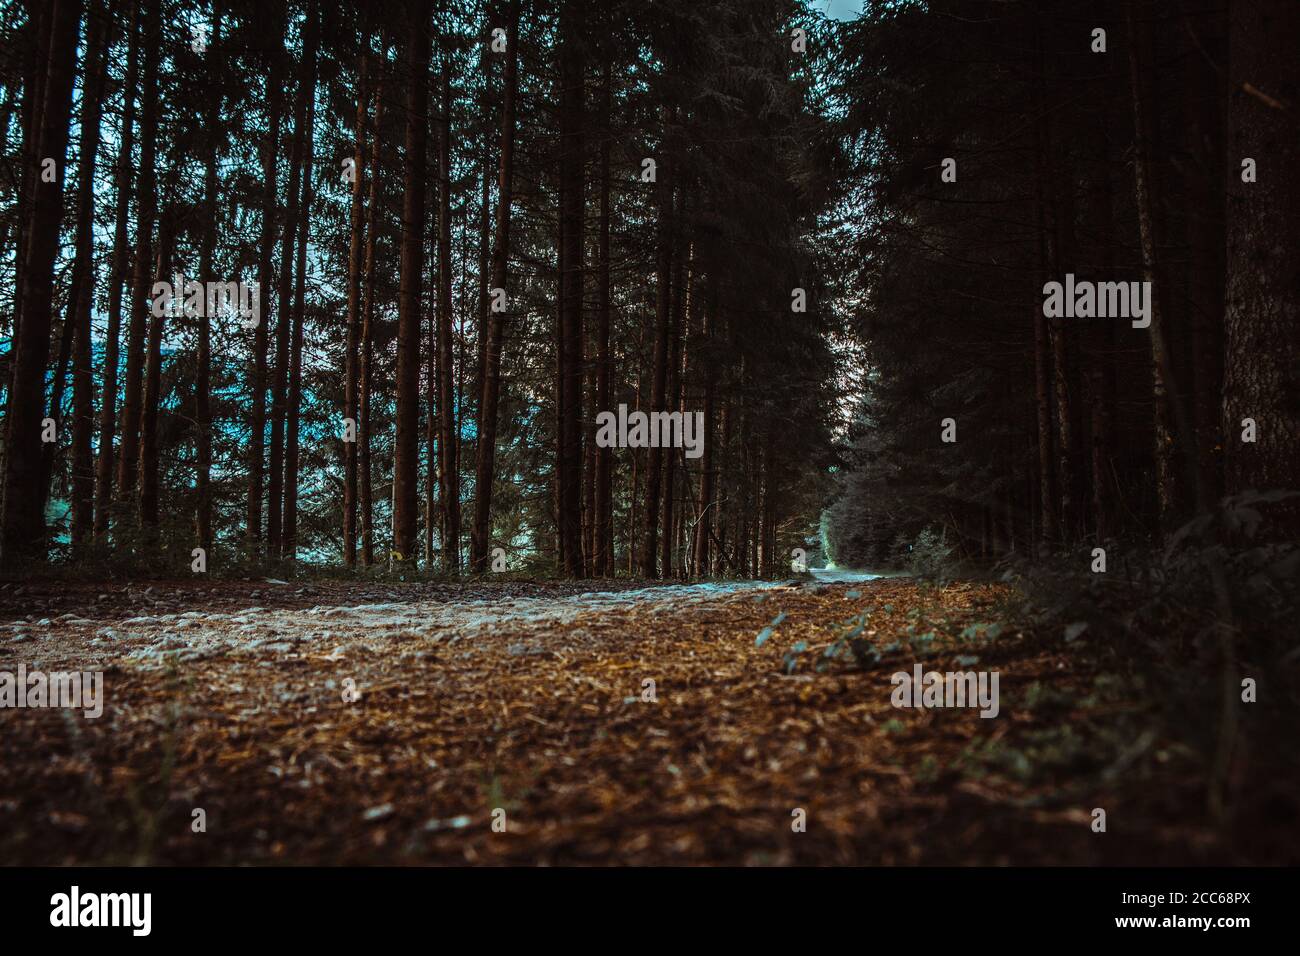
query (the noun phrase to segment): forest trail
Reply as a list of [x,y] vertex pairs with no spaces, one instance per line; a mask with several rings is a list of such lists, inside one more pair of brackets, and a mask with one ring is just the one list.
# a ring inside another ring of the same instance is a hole
[[857,570],[826,567],[828,568],[810,568],[809,572],[816,580],[826,583],[859,583],[880,578],[886,575]]
[[[933,590],[905,578],[852,582],[798,581],[608,587],[520,582],[457,585],[236,583],[202,589],[166,583],[101,591],[59,585],[43,597],[52,610],[14,613],[35,594],[0,591],[0,670],[12,670],[20,647],[28,670],[104,670],[104,714],[96,720],[49,709],[6,710],[0,755],[0,858],[7,862],[152,863],[859,863],[1152,862],[1187,854],[1192,836],[1156,828],[1138,839],[1099,842],[1088,828],[1088,807],[1121,799],[1090,779],[1082,797],[1046,796],[1012,774],[1025,732],[1042,731],[1043,718],[1023,706],[1031,684],[1074,680],[1069,658],[1008,633],[989,637],[1002,587],[964,582]],[[975,664],[1001,669],[1002,721],[982,720],[974,709],[905,710],[892,707],[890,675],[922,659],[935,670]],[[839,634],[854,625],[877,659],[827,654]],[[191,830],[195,809],[205,811],[206,833]],[[799,810],[806,814],[806,830],[791,828]],[[504,810],[505,833],[491,829]]]

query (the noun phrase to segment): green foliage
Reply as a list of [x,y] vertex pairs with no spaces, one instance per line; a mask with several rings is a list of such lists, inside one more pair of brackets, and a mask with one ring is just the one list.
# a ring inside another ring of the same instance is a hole
[[785,620],[786,616],[785,612],[781,612],[771,623],[763,628],[756,637],[755,646],[762,646],[774,633],[776,628]]
[[947,531],[924,527],[908,545],[900,540],[895,550],[896,561],[901,561],[912,574],[926,581],[943,581],[950,575],[952,558],[955,549],[947,543]]
[[[1033,562],[1004,562],[1004,577],[1018,582],[1027,597],[1012,611],[1021,626],[1052,646],[1086,646],[1088,658],[1105,669],[1094,685],[1094,698],[1072,703],[1084,709],[1107,699],[1149,703],[1153,712],[1147,721],[1130,728],[1129,737],[1156,729],[1193,757],[1213,805],[1221,802],[1227,766],[1224,755],[1233,753],[1242,728],[1250,721],[1252,746],[1271,761],[1282,760],[1273,772],[1300,773],[1300,761],[1293,749],[1278,747],[1300,716],[1300,689],[1295,614],[1300,588],[1300,547],[1296,543],[1255,540],[1260,527],[1259,508],[1281,502],[1290,494],[1252,492],[1226,498],[1176,531],[1165,546],[1113,548],[1107,573],[1090,573],[1090,555],[1085,549]],[[1037,711],[1072,706],[1046,686],[1031,686],[1025,703]],[[1251,676],[1270,689],[1253,704],[1241,701],[1241,679]]]

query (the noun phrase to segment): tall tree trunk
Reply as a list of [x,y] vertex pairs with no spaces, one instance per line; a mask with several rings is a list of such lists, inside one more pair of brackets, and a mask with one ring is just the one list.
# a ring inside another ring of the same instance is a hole
[[[40,184],[41,142],[41,125],[45,100],[44,93],[50,65],[49,57],[54,6],[35,0],[27,0],[27,17],[30,46],[25,52],[23,99],[20,116],[22,136],[22,177],[16,212],[18,225],[15,261],[14,320],[14,345],[21,325],[22,301],[25,282],[27,257],[34,223],[32,213],[39,201],[36,191]],[[6,403],[12,394],[11,390],[6,396]],[[3,383],[12,387],[12,380]]]
[[451,252],[451,87],[449,57],[444,58],[442,73],[442,114],[440,126],[438,174],[439,178],[437,342],[436,360],[438,377],[440,484],[443,525],[443,561],[447,570],[455,572],[460,569],[460,504],[458,448],[456,418],[455,381],[453,363]]
[[[1109,321],[1090,331],[1095,350],[1090,362],[1091,442],[1091,480],[1094,539],[1100,545],[1118,533],[1114,483],[1112,479],[1114,452],[1114,409],[1116,389],[1115,347],[1117,330],[1115,322]],[[1101,188],[1095,192],[1094,228],[1098,231],[1103,249],[1098,265],[1102,276],[1115,276],[1115,225],[1114,194],[1111,173],[1111,151],[1103,121],[1096,133],[1099,146],[1098,164],[1100,168]],[[1014,528],[1009,535],[1014,550]]]
[[[642,499],[641,478],[644,470],[642,448],[629,448],[630,466],[628,479],[626,539],[627,574],[635,575],[640,567],[640,534],[641,522],[640,507]],[[643,410],[645,402],[645,363],[640,357],[644,355],[646,335],[645,323],[640,323],[636,353],[638,360],[635,364],[637,371],[632,407],[636,411]]]
[[749,577],[753,565],[751,554],[751,520],[755,510],[755,483],[760,474],[755,462],[757,454],[753,441],[753,422],[750,410],[744,401],[744,396],[749,393],[749,368],[747,363],[742,366],[738,379],[737,403],[740,416],[740,494],[736,510],[738,517],[734,547],[737,559],[736,563],[740,576]]
[[776,494],[773,460],[773,440],[769,425],[765,422],[764,429],[765,435],[760,453],[759,484],[760,500],[757,517],[756,541],[757,553],[755,564],[759,578],[770,578],[774,572],[772,540],[772,528],[774,524],[775,492]]
[[293,318],[290,342],[284,482],[283,488],[284,510],[281,557],[291,563],[296,561],[299,462],[300,458],[299,442],[302,394],[302,356],[304,339],[307,248],[313,196],[312,169],[313,162],[316,86],[315,39],[318,33],[317,15],[314,3],[309,6],[307,25],[310,67],[307,78],[307,106],[302,164],[302,193],[299,209]]
[[[89,19],[87,43],[87,64],[83,89],[78,180],[79,184],[76,245],[76,259],[68,312],[74,331],[71,539],[74,554],[82,555],[93,529],[94,473],[92,442],[93,426],[93,375],[91,337],[91,316],[94,297],[94,178],[100,139],[101,105],[105,83],[105,56],[108,39],[107,20],[93,16]],[[42,489],[48,489],[48,470],[43,478]]]
[[[672,281],[673,295],[670,336],[666,407],[671,412],[681,412],[681,380],[682,346],[685,310],[689,308],[689,288],[692,268],[691,259],[692,251],[689,247],[677,260]],[[675,517],[676,463],[681,451],[670,447],[664,454],[665,486],[660,564],[663,577],[670,578],[674,573],[674,523]],[[683,219],[685,203],[682,193],[674,219],[680,223]]]
[[99,444],[96,472],[94,531],[97,541],[105,539],[109,528],[115,459],[114,442],[117,413],[117,386],[122,314],[123,288],[130,273],[129,202],[133,163],[135,88],[138,80],[139,2],[133,2],[128,28],[127,67],[123,93],[122,125],[119,132],[120,142],[117,160],[115,225],[112,270],[109,287],[108,318],[104,348],[104,363],[99,424]]
[[365,225],[362,193],[365,177],[365,133],[367,110],[367,76],[369,64],[369,35],[362,37],[358,68],[357,103],[354,125],[353,180],[351,187],[347,338],[344,360],[344,416],[351,421],[353,429],[352,440],[344,443],[345,472],[343,518],[343,540],[345,565],[350,568],[356,566],[357,530],[357,473],[358,373],[360,338],[361,279]]
[[715,542],[716,548],[712,569],[713,574],[725,573],[727,562],[727,546],[729,527],[728,477],[727,462],[734,418],[732,404],[728,399],[728,394],[724,389],[722,397],[721,430],[721,444],[716,454],[718,463],[715,495],[713,499],[718,525],[718,529]]
[[1152,390],[1155,414],[1155,446],[1156,490],[1161,528],[1168,529],[1177,518],[1182,496],[1176,436],[1186,443],[1185,453],[1189,462],[1196,461],[1190,444],[1194,439],[1175,385],[1173,363],[1166,336],[1161,308],[1163,291],[1159,282],[1154,229],[1155,214],[1150,185],[1150,123],[1142,90],[1143,76],[1139,63],[1138,38],[1131,7],[1126,12],[1131,90],[1135,135],[1134,177],[1144,281],[1150,283],[1149,313],[1150,323],[1148,330],[1153,361]]
[[[477,447],[475,513],[471,539],[471,565],[475,572],[486,571],[490,545],[492,487],[495,469],[495,451],[500,391],[500,368],[507,312],[491,311],[482,381],[480,436]],[[519,0],[511,0],[508,15],[506,62],[505,66],[496,224],[492,256],[492,288],[506,290],[508,307],[507,273],[509,256],[510,212],[512,197],[518,55]]]
[[[669,156],[665,145],[657,170],[658,209],[656,318],[651,401],[651,413],[665,411],[668,365],[669,327],[671,316],[671,281],[674,231],[672,223],[673,193]],[[657,557],[659,511],[662,474],[660,465],[663,449],[652,447],[647,450],[645,509],[645,530],[641,556],[641,573],[648,578],[658,578]],[[665,130],[670,118],[665,108]]]
[[[1053,443],[1052,418],[1055,376],[1053,368],[1060,368],[1061,362],[1054,362],[1054,344],[1062,342],[1059,334],[1054,334],[1038,300],[1035,304],[1034,328],[1036,421],[1038,442],[1039,498],[1042,515],[1040,547],[1044,549],[1059,543],[1058,536],[1062,530],[1057,520],[1056,473],[1052,457]],[[1047,63],[1044,51],[1042,16],[1040,12],[1033,21],[1036,72],[1035,103],[1037,118],[1035,125],[1035,198],[1040,279],[1047,277],[1058,264],[1059,241],[1050,241],[1047,221],[1048,181],[1052,173],[1047,103],[1043,93],[1047,80]],[[1069,461],[1067,448],[1061,452],[1064,461]],[[1063,386],[1054,396],[1064,391]]]
[[374,378],[373,327],[376,313],[375,290],[378,221],[380,197],[379,189],[380,151],[382,147],[382,129],[384,85],[381,75],[375,94],[374,129],[371,146],[371,170],[366,219],[366,246],[363,287],[361,363],[359,388],[358,457],[360,475],[359,504],[361,514],[362,564],[368,567],[374,563],[373,503],[370,432],[372,391]]
[[[475,412],[475,450],[482,427],[482,377],[486,362],[486,352],[490,319],[489,296],[491,252],[491,219],[490,196],[492,171],[489,128],[485,126],[481,159],[480,184],[478,268],[478,323],[476,339],[477,360],[474,369],[471,386]],[[491,95],[493,75],[492,64],[488,45],[484,43],[480,59],[480,69],[483,80],[479,108],[484,118],[491,114]]]
[[[154,537],[159,521],[159,466],[158,419],[162,395],[161,390],[162,341],[168,310],[156,315],[149,308],[150,320],[148,330],[141,418],[141,449],[139,465],[139,512],[141,524]],[[171,282],[172,249],[177,215],[175,208],[167,208],[159,222],[154,283]],[[177,192],[170,181],[165,191],[167,200],[173,201]],[[180,300],[173,298],[173,307],[180,309]],[[174,173],[167,177],[173,180]]]
[[[198,317],[198,347],[195,395],[196,451],[196,498],[195,529],[197,546],[210,553],[213,541],[213,506],[211,490],[212,448],[212,417],[210,400],[211,376],[211,318],[205,294],[205,304]],[[203,218],[199,254],[199,280],[207,290],[209,282],[216,281],[213,265],[218,211],[217,187],[218,127],[223,101],[222,75],[211,76],[206,122],[205,138]],[[213,4],[213,46],[219,46],[221,33],[222,3]]]
[[[1059,518],[1062,540],[1067,543],[1073,541],[1078,531],[1077,477],[1075,467],[1075,431],[1073,423],[1073,349],[1070,344],[1071,334],[1064,318],[1056,318],[1049,323],[1057,433],[1057,484],[1060,507]],[[1053,273],[1060,280],[1070,268],[1074,251],[1074,221],[1073,177],[1068,159],[1063,155],[1058,156],[1054,176],[1054,228],[1051,234]]]
[[715,465],[714,434],[716,361],[713,341],[717,322],[717,312],[719,300],[717,262],[712,262],[709,268],[705,305],[702,320],[702,341],[693,351],[702,366],[703,390],[703,409],[705,429],[703,453],[701,457],[700,511],[695,528],[695,539],[692,546],[692,572],[695,577],[705,577],[711,573],[711,539],[714,516],[714,471]]
[[43,102],[32,130],[40,130],[34,160],[54,159],[55,171],[53,182],[42,182],[38,169],[33,170],[33,200],[30,210],[31,228],[25,249],[26,261],[22,277],[22,303],[15,335],[13,372],[5,434],[6,462],[0,524],[0,557],[7,566],[18,567],[25,558],[45,558],[44,510],[32,505],[43,500],[41,492],[41,422],[44,398],[44,379],[50,341],[55,264],[64,205],[63,194],[75,56],[81,13],[81,0],[57,0],[48,14],[51,24]]
[[[429,164],[433,189],[432,201],[436,219],[430,238],[429,269],[429,285],[432,295],[428,310],[427,347],[429,359],[425,376],[425,405],[424,434],[425,448],[424,549],[427,568],[435,567],[435,537],[440,548],[447,539],[447,530],[443,512],[438,505],[442,491],[442,468],[445,463],[439,454],[441,423],[439,416],[441,360],[439,337],[441,310],[442,269],[445,264],[450,276],[450,254],[445,257],[440,253],[443,219],[447,219],[450,233],[449,206],[445,216],[441,200],[441,148],[445,138],[441,116],[437,122],[437,130],[430,140]],[[442,109],[442,86],[445,70],[441,68],[429,77],[431,105],[435,103]]]
[[[138,515],[137,484],[140,456],[143,381],[146,331],[150,315],[150,288],[154,261],[152,239],[157,207],[156,173],[155,168],[158,125],[158,57],[145,55],[141,107],[141,155],[138,184],[136,257],[130,294],[127,357],[122,422],[121,452],[118,460],[117,491],[125,513]],[[142,18],[142,32],[146,46],[157,43],[160,26],[157,0],[148,0]]]
[[[600,204],[598,246],[598,291],[596,345],[597,355],[595,404],[598,411],[612,411],[610,335],[611,303],[610,259],[610,175],[612,119],[611,66],[607,58],[601,87],[602,132],[600,146]],[[594,532],[593,567],[597,575],[613,577],[614,573],[612,467],[614,450],[609,447],[595,448],[594,477]]]
[[402,221],[396,381],[396,426],[392,524],[393,550],[399,559],[407,562],[416,558],[418,511],[418,466],[419,378],[421,347],[420,324],[423,249],[425,152],[427,147],[428,75],[430,56],[430,10],[427,0],[410,0],[409,19],[410,36],[406,54],[407,81],[403,216]]
[[564,570],[569,576],[580,577],[583,573],[581,535],[582,421],[584,258],[584,171],[583,167],[584,69],[582,49],[585,18],[585,0],[566,0],[561,9],[560,174],[561,185],[560,208],[562,255],[559,355],[558,435],[560,455],[557,464],[558,489],[557,516]]
[[[1227,492],[1284,488],[1296,491],[1300,472],[1300,409],[1296,397],[1296,369],[1300,367],[1300,337],[1295,326],[1300,309],[1300,284],[1297,280],[1296,249],[1300,247],[1300,185],[1295,174],[1300,157],[1300,137],[1296,137],[1294,114],[1300,103],[1294,52],[1300,48],[1300,8],[1293,4],[1253,4],[1235,0],[1230,6],[1229,196],[1227,218],[1227,290],[1224,397]],[[1293,499],[1269,506],[1263,535],[1272,540],[1293,541],[1300,537],[1300,503]],[[1241,182],[1241,162],[1248,157],[1257,161],[1257,182]],[[1254,419],[1257,435],[1255,443],[1242,443],[1243,420]]]
[[[1035,388],[1038,473],[1037,480],[1041,515],[1040,526],[1040,547],[1045,549],[1057,543],[1056,502],[1054,491],[1052,408],[1051,376],[1052,362],[1047,319],[1043,312],[1041,300],[1035,299],[1033,324],[1034,332]],[[1037,153],[1039,160],[1036,178],[1037,182],[1038,257],[1040,277],[1047,274],[1047,261],[1043,158],[1044,146],[1040,131]]]
[[[595,502],[595,445],[596,427],[593,414],[587,414],[583,422],[582,507],[581,546],[584,576],[598,576],[601,572],[595,567],[594,558],[596,547],[595,539],[597,530]],[[591,408],[594,413],[596,394],[596,374],[595,363],[587,362],[584,374],[583,394],[584,408]],[[591,354],[594,350],[584,336],[584,354]],[[594,337],[594,330],[588,329],[589,333]]]
[[281,556],[283,541],[282,511],[283,505],[284,452],[289,354],[293,317],[293,294],[292,271],[300,201],[300,180],[308,109],[316,51],[315,2],[309,4],[307,14],[294,108],[294,126],[290,148],[287,206],[283,219],[277,299],[276,355],[271,387],[271,440],[268,485],[267,546],[269,556],[274,560]]
[[[482,378],[487,360],[487,330],[491,322],[487,296],[491,266],[491,164],[485,150],[482,161],[481,194],[478,203],[478,327],[474,342],[477,352],[472,381],[468,388],[474,399],[474,463],[478,463],[478,419],[482,419],[482,396],[484,389]],[[473,532],[473,515],[468,524]]]
[[59,440],[42,444],[41,476],[39,510],[43,513],[48,502],[51,480],[57,458],[62,446],[64,400],[69,367],[72,363],[74,344],[81,321],[80,308],[84,293],[89,289],[90,297],[85,300],[88,324],[94,285],[93,246],[93,213],[93,176],[99,137],[99,117],[104,81],[102,61],[106,36],[105,17],[87,18],[86,60],[82,70],[82,105],[81,138],[79,142],[77,210],[74,265],[52,382],[48,416],[54,423]]
[[[246,538],[250,558],[256,558],[262,551],[262,510],[265,451],[267,353],[270,319],[279,309],[272,310],[273,256],[276,220],[278,216],[277,191],[277,174],[283,101],[281,82],[286,54],[282,39],[268,52],[271,60],[267,83],[269,122],[268,136],[264,147],[262,172],[264,193],[258,263],[259,321],[254,334],[254,352],[250,388],[252,394],[250,418],[249,467],[246,513]],[[286,27],[282,14],[271,13],[271,35],[284,38]]]
[[[424,422],[425,468],[424,509],[425,519],[423,532],[425,561],[428,568],[434,567],[435,553],[435,531],[442,541],[446,541],[446,528],[439,514],[438,503],[442,481],[438,450],[440,426],[438,415],[440,354],[438,344],[441,292],[440,269],[443,263],[438,250],[441,234],[442,207],[440,201],[441,176],[440,172],[443,132],[439,121],[437,134],[432,137],[431,157],[428,161],[434,173],[433,207],[437,218],[430,238],[429,271],[429,287],[434,291],[428,312],[427,345],[429,360],[426,370],[424,399],[426,411]],[[441,104],[443,69],[438,69],[436,78],[430,77],[430,100]]]
[[[1091,504],[1093,542],[1100,545],[1119,535],[1122,510],[1118,505],[1119,494],[1115,484],[1117,365],[1119,323],[1112,319],[1091,325],[1082,334],[1091,349],[1087,359]],[[1097,79],[1097,98],[1103,105],[1095,111],[1092,138],[1097,147],[1092,160],[1097,170],[1097,188],[1091,190],[1091,229],[1094,244],[1093,267],[1102,279],[1116,279],[1117,231],[1113,169],[1115,158],[1113,126],[1122,126],[1124,64],[1108,59]],[[1008,512],[1010,548],[1015,549],[1014,500],[1009,500]],[[1015,479],[1008,479],[1009,489]]]
[[568,246],[565,240],[565,231],[569,223],[563,213],[565,206],[565,191],[569,184],[564,167],[564,148],[561,144],[556,150],[556,174],[557,214],[554,246],[556,250],[556,288],[553,333],[555,372],[552,393],[554,397],[554,426],[553,430],[554,460],[551,472],[551,516],[553,520],[553,560],[558,573],[567,573],[566,566],[567,529],[563,512],[562,494],[567,477],[565,465],[565,440],[566,434],[564,417],[566,380],[565,319],[564,301],[566,292],[565,267]]
[[1223,490],[1224,435],[1222,423],[1226,249],[1225,128],[1227,108],[1227,75],[1228,5],[1203,13],[1192,0],[1184,0],[1184,28],[1194,42],[1185,59],[1185,108],[1190,119],[1192,151],[1186,207],[1190,237],[1191,281],[1191,340],[1193,421],[1196,435],[1198,508],[1219,500]]

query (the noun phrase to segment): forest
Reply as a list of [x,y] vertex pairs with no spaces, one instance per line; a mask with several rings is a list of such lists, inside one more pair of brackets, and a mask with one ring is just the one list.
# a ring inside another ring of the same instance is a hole
[[[1300,768],[1285,738],[1300,707],[1300,182],[1300,5],[1288,0],[478,0],[5,0],[0,6],[0,658],[4,671],[75,667],[104,676],[104,715],[77,734],[0,689],[12,778],[0,786],[0,854],[21,862],[996,863],[1297,862]],[[925,663],[992,669],[984,714],[921,694]],[[915,666],[914,711],[892,700],[889,672]],[[1107,845],[1104,808],[1143,822]],[[189,819],[201,804],[226,830],[205,843]],[[402,780],[437,796],[417,807]]]
[[[808,477],[831,462],[837,357],[826,338],[837,322],[820,223],[834,200],[830,120],[818,103],[817,59],[759,39],[763,20],[778,31],[790,8],[653,6],[634,20],[616,6],[520,11],[517,5],[338,10],[331,5],[187,7],[144,3],[100,9],[54,8],[47,22],[11,7],[6,66],[6,148],[22,171],[6,211],[6,258],[18,277],[9,315],[46,315],[7,348],[5,560],[106,561],[157,571],[188,568],[192,547],[204,548],[210,569],[295,562],[484,571],[494,546],[524,564],[572,575],[772,574],[778,528],[815,526],[822,488]],[[701,409],[709,432],[700,462],[657,447],[619,456],[595,443],[595,412],[623,405],[648,410]],[[230,305],[229,283],[257,290],[257,322]],[[50,115],[36,115],[31,93],[48,81]],[[45,69],[38,29],[61,53]],[[56,153],[53,181],[42,180],[44,153]],[[791,288],[806,288],[806,304],[792,311]],[[44,419],[53,419],[54,441],[41,441]],[[154,303],[156,282],[177,300]]]

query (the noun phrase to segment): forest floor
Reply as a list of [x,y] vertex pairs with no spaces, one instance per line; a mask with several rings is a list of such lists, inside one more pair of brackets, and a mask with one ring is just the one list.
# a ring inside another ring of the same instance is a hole
[[[129,584],[15,583],[0,586],[0,671],[104,671],[104,715],[38,708],[0,710],[0,863],[291,864],[1094,864],[1294,862],[1295,841],[1208,825],[1193,758],[1163,734],[1147,703],[1130,698],[1081,648],[998,624],[1007,586],[964,582],[936,589],[901,577],[874,580],[648,586],[643,583],[498,581],[466,584],[242,581]],[[892,706],[890,675],[920,661],[931,670],[998,670],[1001,712],[984,720],[975,708],[902,709]],[[857,655],[834,641],[857,625]],[[1092,831],[1093,808],[1107,810],[1107,832]]]

